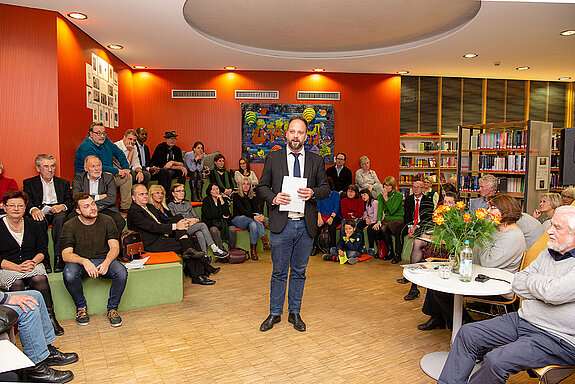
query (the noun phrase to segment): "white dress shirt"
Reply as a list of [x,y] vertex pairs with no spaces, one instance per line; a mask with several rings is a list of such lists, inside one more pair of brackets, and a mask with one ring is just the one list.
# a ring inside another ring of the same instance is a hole
[[[303,147],[299,152],[295,152],[290,149],[289,146],[286,146],[287,160],[289,176],[294,177],[294,170],[295,156],[291,153],[299,153],[298,159],[300,167],[300,173],[301,177],[304,177],[304,172],[305,166],[304,168],[305,158],[305,151]],[[294,212],[296,211],[291,211],[287,214],[289,219],[300,219],[304,217],[304,213]]]
[[[137,170],[135,169],[142,168],[141,165],[140,160],[138,156],[138,151],[135,147],[134,149],[134,153],[130,164],[131,170],[135,171]],[[126,147],[123,141],[124,140],[121,140],[114,143],[124,154],[127,158],[130,151]],[[118,162],[117,166],[120,170],[122,168],[120,167]],[[116,161],[115,157],[113,161]]]

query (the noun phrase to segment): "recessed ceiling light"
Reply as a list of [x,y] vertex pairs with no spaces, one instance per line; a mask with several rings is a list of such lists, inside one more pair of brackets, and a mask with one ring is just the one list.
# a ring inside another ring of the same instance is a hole
[[84,14],[79,12],[69,12],[71,13],[67,13],[67,16],[74,19],[79,20],[83,20],[87,19],[87,15]]
[[407,70],[401,70],[396,72],[398,74],[407,74],[410,72]]
[[472,53],[466,53],[468,54],[464,54],[463,57],[466,58],[474,58],[478,56],[478,54]]
[[568,36],[575,35],[575,30],[565,30],[560,33],[560,35],[564,36]]
[[317,67],[319,68],[314,68],[313,71],[316,72],[323,72],[326,70],[323,68],[321,68]]
[[558,78],[558,80],[562,81],[571,80],[571,77],[562,77]]
[[122,45],[115,44],[111,44],[106,46],[109,48],[115,50],[120,50],[124,48]]
[[134,65],[134,69],[146,69],[147,67],[148,66],[138,65]]
[[238,68],[234,66],[225,66],[224,69],[227,70],[235,70]]
[[531,68],[528,66],[520,66],[522,67],[517,67],[516,70],[521,70],[519,71],[524,70],[528,70]]

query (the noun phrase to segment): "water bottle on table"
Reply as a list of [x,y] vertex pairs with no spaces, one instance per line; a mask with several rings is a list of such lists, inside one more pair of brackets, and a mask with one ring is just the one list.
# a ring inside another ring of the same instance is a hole
[[469,240],[465,240],[465,245],[463,249],[460,254],[460,273],[459,279],[463,282],[470,282],[472,275],[472,264],[473,254],[471,249],[469,245]]

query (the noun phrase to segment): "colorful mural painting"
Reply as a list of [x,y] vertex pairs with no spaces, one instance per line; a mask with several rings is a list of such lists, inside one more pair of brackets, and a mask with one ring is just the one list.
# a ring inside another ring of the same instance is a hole
[[291,117],[298,115],[303,116],[308,123],[308,138],[304,148],[324,157],[325,164],[332,164],[334,160],[334,135],[335,131],[334,114],[334,106],[326,104],[282,104],[260,103],[241,103],[242,117],[242,156],[247,157],[251,163],[263,163],[268,153],[285,147],[285,130]]

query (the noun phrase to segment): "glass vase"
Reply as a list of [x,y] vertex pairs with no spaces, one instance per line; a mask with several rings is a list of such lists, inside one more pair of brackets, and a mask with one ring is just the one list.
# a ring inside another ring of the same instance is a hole
[[449,260],[451,267],[452,273],[457,274],[459,274],[460,260],[460,248],[462,248],[458,246],[451,252],[449,256]]

